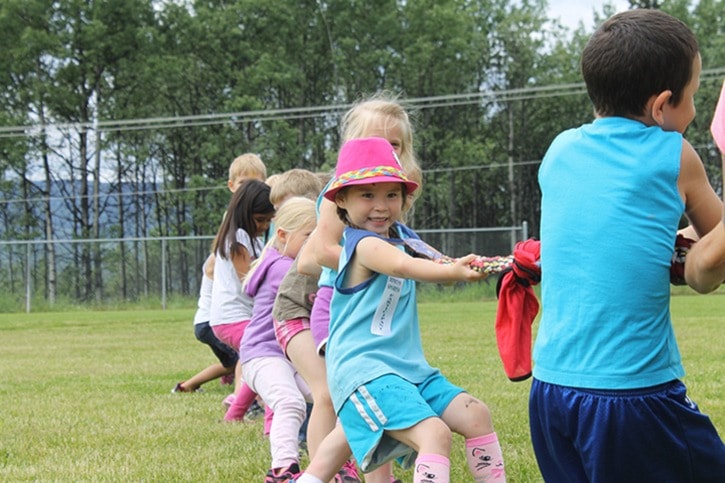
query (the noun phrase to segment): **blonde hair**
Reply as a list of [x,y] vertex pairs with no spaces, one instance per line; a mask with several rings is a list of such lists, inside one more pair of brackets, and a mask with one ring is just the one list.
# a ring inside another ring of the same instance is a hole
[[401,142],[398,156],[404,172],[409,179],[418,183],[419,189],[410,195],[410,203],[404,203],[402,221],[406,222],[412,218],[414,202],[422,194],[423,180],[423,173],[417,161],[413,147],[413,127],[406,109],[398,100],[398,96],[388,91],[380,91],[375,94],[354,104],[343,116],[341,123],[341,137],[342,144],[351,139],[369,137],[372,131],[382,128],[384,133],[398,126],[401,132]]
[[266,179],[265,182],[271,189],[279,180],[281,176],[281,174],[280,173],[277,173],[269,175]]
[[232,183],[241,177],[252,178],[257,178],[264,182],[267,176],[266,166],[258,155],[251,153],[245,153],[235,158],[229,166],[229,182]]
[[277,180],[273,183],[270,195],[270,200],[274,206],[278,206],[285,200],[291,197],[299,196],[313,200],[317,199],[324,185],[321,184],[320,179],[314,172],[304,169],[294,168],[279,174]]
[[334,176],[334,172],[332,171],[320,171],[315,173],[319,180],[320,180],[322,188],[324,188],[330,181]]
[[398,100],[398,96],[388,91],[380,91],[372,96],[357,102],[344,114],[341,123],[341,140],[342,144],[351,139],[369,137],[371,131],[380,127],[382,122],[384,131],[396,127],[400,128],[402,136],[399,156],[402,167],[408,177],[422,186],[422,171],[416,159],[413,147],[413,127],[406,109]]
[[284,202],[276,212],[274,220],[274,231],[265,245],[263,250],[259,257],[253,261],[244,279],[243,288],[246,288],[248,281],[256,269],[269,252],[269,248],[273,247],[280,252],[284,252],[284,247],[279,247],[279,240],[276,232],[280,229],[288,233],[295,233],[315,226],[317,218],[315,206],[317,205],[313,200],[301,197],[293,197]]

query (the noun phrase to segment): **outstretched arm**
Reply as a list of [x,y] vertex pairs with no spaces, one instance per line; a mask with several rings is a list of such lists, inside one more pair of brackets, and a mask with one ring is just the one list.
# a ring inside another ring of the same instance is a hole
[[355,263],[350,274],[349,283],[356,284],[368,278],[371,271],[395,277],[411,279],[424,282],[441,283],[449,283],[458,281],[469,282],[485,279],[489,274],[471,269],[470,263],[475,259],[476,255],[471,254],[461,258],[450,264],[442,264],[422,258],[414,258],[390,244],[380,239],[373,237],[366,237],[359,242],[355,251]]

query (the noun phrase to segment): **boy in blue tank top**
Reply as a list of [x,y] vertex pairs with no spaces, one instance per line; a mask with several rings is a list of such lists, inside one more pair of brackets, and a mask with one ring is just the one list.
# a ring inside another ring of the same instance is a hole
[[473,282],[486,277],[470,267],[476,255],[469,255],[446,265],[407,254],[402,240],[418,236],[399,221],[405,202],[419,185],[406,177],[393,147],[385,138],[371,137],[351,140],[344,144],[339,154],[335,178],[325,191],[325,198],[336,203],[339,216],[347,226],[343,235],[343,246],[330,309],[330,332],[326,353],[327,380],[334,407],[341,424],[326,437],[306,471],[297,481],[320,483],[329,481],[351,451],[365,473],[397,457],[405,468],[414,465],[414,482],[433,481],[444,483],[449,481],[452,431],[464,436],[469,468],[476,481],[505,482],[505,470],[500,447],[487,405],[450,382],[426,360],[423,352],[415,295],[415,280],[434,283]]
[[548,149],[538,173],[542,195],[541,222],[542,317],[534,348],[534,375],[530,396],[530,427],[538,465],[546,482],[722,481],[725,476],[725,447],[712,423],[687,396],[681,379],[684,373],[670,318],[669,268],[679,221],[683,212],[699,235],[709,232],[720,220],[722,205],[708,181],[703,164],[691,145],[681,136],[695,116],[694,95],[699,85],[701,60],[696,39],[684,23],[660,11],[640,9],[622,12],[605,21],[592,36],[582,53],[582,72],[597,118],[591,123],[559,134]]

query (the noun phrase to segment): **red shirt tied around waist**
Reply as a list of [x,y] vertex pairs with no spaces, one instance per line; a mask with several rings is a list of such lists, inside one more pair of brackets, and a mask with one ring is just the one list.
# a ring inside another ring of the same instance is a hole
[[529,239],[516,244],[513,254],[513,262],[510,268],[501,273],[497,285],[498,304],[495,327],[498,349],[507,377],[512,381],[523,381],[532,375],[532,359],[531,355],[532,337],[532,324],[539,310],[540,305],[532,287],[541,281],[540,255],[540,244],[538,240]]

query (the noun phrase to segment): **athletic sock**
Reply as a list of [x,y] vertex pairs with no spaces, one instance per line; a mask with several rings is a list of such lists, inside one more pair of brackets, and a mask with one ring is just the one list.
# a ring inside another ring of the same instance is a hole
[[305,473],[304,473],[298,477],[295,481],[295,483],[323,483],[322,480],[312,475]]
[[257,396],[246,383],[242,383],[239,392],[232,403],[229,407],[224,417],[224,421],[237,421],[242,420],[250,407],[255,400]]
[[484,482],[505,482],[506,478],[503,458],[499,442],[495,432],[486,435],[466,440],[466,455],[469,469],[474,478],[475,482],[479,483]]
[[449,483],[450,479],[450,459],[444,456],[436,454],[419,454],[415,462],[413,483],[419,483],[431,481],[438,483]]

